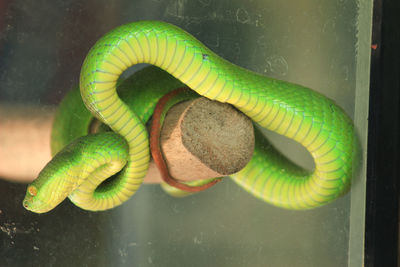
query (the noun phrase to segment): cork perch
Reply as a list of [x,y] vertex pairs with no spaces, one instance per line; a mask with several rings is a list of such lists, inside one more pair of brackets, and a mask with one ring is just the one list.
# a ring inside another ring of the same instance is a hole
[[[230,105],[208,100],[204,98],[199,98],[194,100],[178,104],[171,108],[166,116],[161,133],[161,148],[167,163],[170,174],[178,180],[186,181],[225,176],[236,172],[243,168],[251,158],[254,147],[254,139],[253,126],[251,120]],[[20,182],[32,182],[47,162],[51,159],[49,142],[52,122],[54,115],[54,108],[6,106],[0,105],[0,112],[0,178]],[[161,176],[154,163],[150,162],[149,170],[143,183],[161,183]]]
[[237,172],[243,168],[250,160],[254,149],[254,135],[252,122],[244,115],[235,109],[230,105],[212,101],[203,97],[197,99],[180,103],[171,108],[167,113],[161,133],[161,148],[168,166],[169,172],[175,179],[186,181],[226,176]]

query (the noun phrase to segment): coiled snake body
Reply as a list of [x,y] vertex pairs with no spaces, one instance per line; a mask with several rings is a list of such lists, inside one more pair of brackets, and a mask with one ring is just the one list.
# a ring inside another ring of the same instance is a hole
[[[315,169],[310,172],[303,170],[282,156],[256,131],[256,144],[252,159],[244,169],[231,176],[233,180],[255,196],[280,207],[291,209],[307,209],[323,205],[330,202],[346,192],[351,182],[353,161],[357,150],[356,139],[351,119],[332,101],[308,88],[263,76],[234,65],[219,57],[193,37],[178,27],[159,21],[140,21],[118,27],[99,40],[91,49],[82,66],[80,80],[80,90],[84,104],[96,118],[110,127],[114,131],[80,137],[58,153],[28,188],[24,203],[26,208],[35,212],[45,212],[52,209],[68,196],[76,205],[89,210],[105,210],[121,204],[133,195],[140,186],[148,168],[149,160],[149,146],[148,135],[144,124],[150,116],[158,99],[167,92],[184,84],[199,94],[210,99],[231,104],[262,127],[292,139],[301,144],[309,151],[315,161]],[[117,94],[117,83],[120,76],[128,67],[140,63],[149,63],[169,73],[153,68],[145,74],[137,75],[152,77],[123,82],[121,86],[129,87],[134,94],[124,99],[123,93]],[[89,125],[73,126],[68,136],[59,133],[60,123],[55,122],[53,138],[53,151],[58,152],[68,141],[86,133]],[[79,117],[82,108],[76,111],[68,107],[74,116]],[[147,89],[145,79],[149,85],[151,80],[156,84]],[[90,118],[89,112],[81,117]],[[113,179],[104,180],[115,173]],[[157,76],[162,80],[157,84]],[[142,89],[136,91],[135,86]]]

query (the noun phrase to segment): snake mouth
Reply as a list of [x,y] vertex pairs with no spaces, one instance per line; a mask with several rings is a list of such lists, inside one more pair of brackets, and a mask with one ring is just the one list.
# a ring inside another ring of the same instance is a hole
[[37,213],[44,213],[49,211],[54,208],[51,206],[47,203],[42,201],[36,197],[32,196],[31,196],[27,194],[24,199],[22,203],[23,207],[27,210]]
[[27,203],[30,203],[26,200],[23,201],[23,206],[25,209],[29,209],[29,204]]

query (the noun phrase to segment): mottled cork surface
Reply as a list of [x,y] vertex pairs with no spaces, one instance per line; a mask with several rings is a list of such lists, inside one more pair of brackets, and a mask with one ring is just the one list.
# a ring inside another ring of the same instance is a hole
[[177,179],[187,180],[202,179],[223,176],[235,173],[243,168],[250,161],[254,148],[254,135],[252,122],[243,114],[228,104],[221,103],[203,98],[198,99],[181,103],[173,107],[167,114],[161,134],[161,146],[169,168],[171,175]]

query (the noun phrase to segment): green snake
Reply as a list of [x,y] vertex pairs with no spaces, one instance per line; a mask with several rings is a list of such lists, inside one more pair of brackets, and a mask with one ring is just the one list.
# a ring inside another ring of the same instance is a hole
[[[199,95],[221,102],[231,104],[246,115],[257,125],[292,139],[305,147],[313,158],[316,167],[311,171],[304,170],[280,154],[255,127],[256,144],[252,158],[245,168],[230,177],[234,181],[255,196],[273,205],[288,209],[309,209],[327,204],[347,192],[351,183],[354,161],[358,147],[352,122],[342,109],[331,100],[306,87],[267,77],[232,64],[218,56],[191,35],[176,26],[161,21],[139,21],[117,27],[97,41],[84,60],[80,76],[80,98],[78,89],[72,90],[61,103],[53,128],[52,141],[52,150],[55,155],[28,188],[23,204],[26,209],[39,213],[46,212],[55,207],[67,197],[75,204],[83,209],[96,211],[110,209],[128,200],[139,188],[147,171],[150,158],[148,133],[145,124],[150,118],[159,99],[176,88],[187,86]],[[147,63],[155,66],[143,70],[124,80],[120,78],[121,74],[130,67],[139,63]],[[91,135],[88,130],[93,124],[93,116],[102,122],[105,129]],[[180,189],[164,185],[167,191],[179,193]]]

